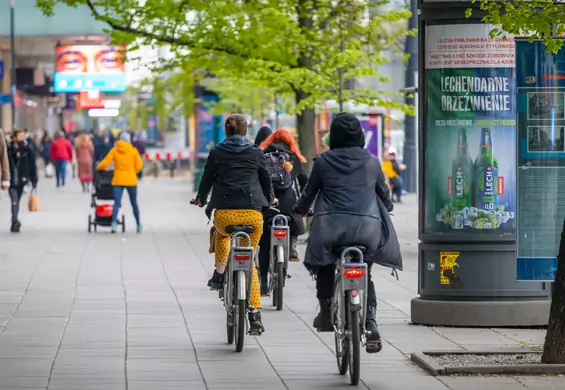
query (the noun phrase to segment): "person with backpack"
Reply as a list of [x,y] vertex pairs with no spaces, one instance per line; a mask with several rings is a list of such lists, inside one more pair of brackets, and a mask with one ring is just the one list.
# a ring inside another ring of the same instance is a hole
[[[308,180],[308,176],[302,164],[308,162],[300,151],[294,138],[286,129],[278,129],[261,142],[260,147],[264,151],[275,196],[279,203],[278,208],[282,214],[287,215],[290,219],[290,248],[289,252],[290,261],[299,261],[297,247],[298,236],[305,234],[305,226],[302,218],[292,212],[300,195]],[[264,232],[261,239],[259,254],[261,294],[265,296],[268,292],[268,271],[270,259],[270,242],[271,236],[270,231],[272,214],[267,211],[265,215]]]

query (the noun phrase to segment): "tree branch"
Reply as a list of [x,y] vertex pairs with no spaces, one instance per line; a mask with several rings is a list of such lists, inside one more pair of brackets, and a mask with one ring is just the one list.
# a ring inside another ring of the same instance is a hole
[[[197,47],[198,43],[194,41],[186,40],[174,37],[157,34],[132,27],[133,21],[133,16],[131,19],[129,25],[125,26],[117,23],[115,21],[108,17],[99,13],[92,2],[92,0],[86,0],[86,4],[95,18],[106,23],[114,30],[141,36],[146,38],[153,39],[159,42],[174,45],[188,47]],[[206,50],[215,51],[244,58],[248,58],[230,47],[200,47]],[[181,4],[184,8],[187,4]]]

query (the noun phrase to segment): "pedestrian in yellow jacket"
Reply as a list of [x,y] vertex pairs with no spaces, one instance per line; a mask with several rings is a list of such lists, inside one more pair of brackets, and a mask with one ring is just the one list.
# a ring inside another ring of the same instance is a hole
[[114,146],[99,165],[96,170],[105,170],[109,168],[112,163],[114,163],[114,171],[112,183],[114,196],[114,202],[112,218],[112,233],[116,233],[117,229],[117,219],[124,190],[128,193],[137,225],[137,232],[140,233],[142,229],[138,204],[137,199],[137,187],[138,181],[137,174],[143,169],[143,162],[139,153],[131,143],[131,137],[129,133],[123,132],[120,135],[115,147]]

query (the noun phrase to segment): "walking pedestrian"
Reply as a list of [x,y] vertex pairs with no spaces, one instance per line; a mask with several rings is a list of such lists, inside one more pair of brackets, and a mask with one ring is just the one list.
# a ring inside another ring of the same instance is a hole
[[0,185],[2,190],[5,191],[9,189],[10,185],[10,171],[8,155],[6,143],[6,136],[2,129],[0,129]]
[[90,184],[93,180],[93,163],[94,147],[92,142],[87,134],[83,133],[77,137],[75,142],[76,144],[75,148],[77,163],[78,161],[78,174],[82,187],[82,192],[89,192],[90,188]]
[[120,134],[116,147],[113,147],[101,163],[98,165],[97,170],[105,170],[114,162],[114,172],[112,182],[114,197],[114,203],[112,217],[112,233],[117,233],[117,219],[122,200],[123,192],[127,191],[133,210],[136,221],[138,234],[142,231],[142,227],[137,199],[137,187],[138,181],[137,174],[143,169],[143,162],[139,153],[131,144],[131,135],[126,132]]
[[52,166],[52,161],[50,151],[52,143],[51,138],[47,132],[45,132],[42,138],[40,146],[40,156],[43,161],[45,174],[46,177],[51,177],[53,168]]
[[72,161],[73,155],[73,149],[72,145],[70,141],[66,139],[62,133],[56,133],[55,138],[51,146],[50,151],[51,157],[55,167],[56,175],[56,179],[57,187],[65,186],[66,182],[67,164]]
[[37,177],[36,160],[32,148],[27,144],[24,131],[20,130],[15,130],[12,136],[10,145],[8,148],[8,155],[10,174],[11,179],[9,191],[11,202],[11,211],[12,215],[11,222],[11,232],[16,233],[20,232],[21,224],[18,218],[19,214],[19,207],[24,188],[27,184],[31,184],[34,189],[36,188],[38,179]]

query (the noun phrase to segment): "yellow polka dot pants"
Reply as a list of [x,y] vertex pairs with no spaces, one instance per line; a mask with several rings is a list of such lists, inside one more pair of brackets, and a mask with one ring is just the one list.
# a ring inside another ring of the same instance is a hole
[[[254,232],[249,234],[253,248],[257,252],[257,247],[263,231],[263,216],[261,212],[256,210],[233,210],[223,209],[221,210],[216,210],[214,214],[214,226],[216,227],[215,252],[215,260],[216,264],[226,264],[229,256],[231,242],[231,238],[225,231],[226,226],[239,225],[248,225],[254,227]],[[260,293],[258,275],[256,267],[254,265],[252,280],[252,287],[249,305],[257,309],[261,309]],[[247,242],[242,241],[241,245],[247,245]]]

